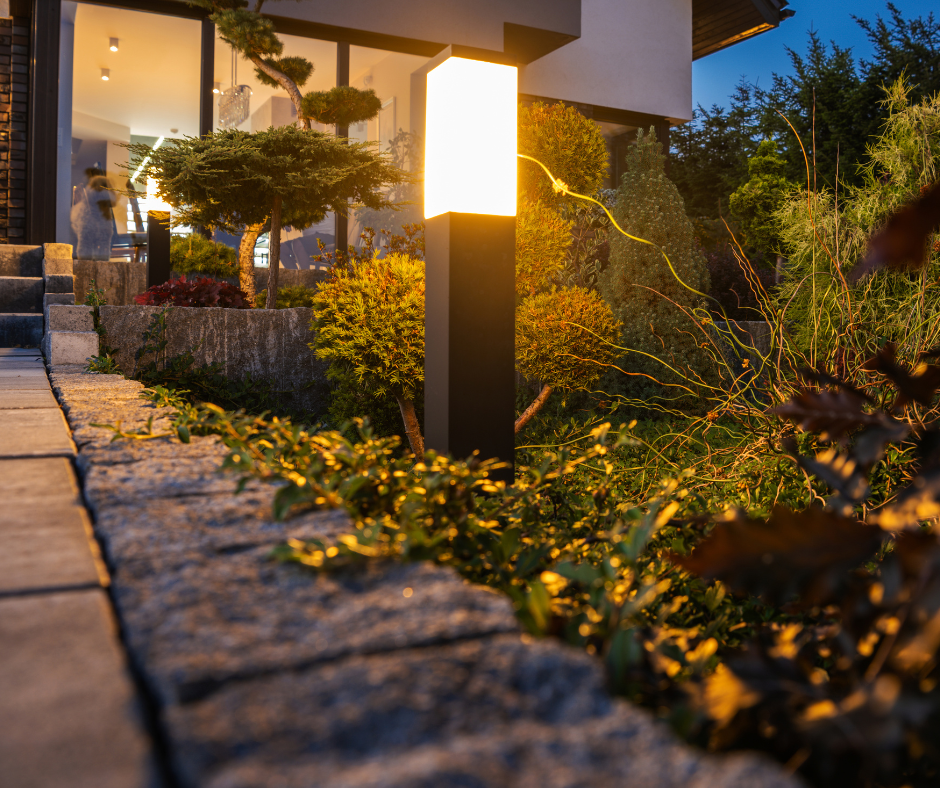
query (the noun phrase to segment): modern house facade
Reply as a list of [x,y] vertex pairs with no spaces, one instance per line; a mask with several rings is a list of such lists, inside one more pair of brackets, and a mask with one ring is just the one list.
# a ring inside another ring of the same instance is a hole
[[[611,179],[619,179],[620,151],[639,127],[654,126],[667,145],[669,127],[692,118],[691,61],[779,25],[790,14],[786,0],[488,0],[406,0],[393,4],[378,0],[269,2],[264,6],[285,42],[285,54],[305,55],[316,67],[305,90],[345,85],[374,89],[384,103],[377,119],[348,129],[350,138],[375,141],[402,157],[411,138],[423,131],[423,66],[447,45],[454,44],[512,57],[520,66],[519,87],[521,100],[565,101],[597,121],[613,153]],[[292,107],[285,95],[256,81],[253,66],[234,57],[204,13],[180,0],[10,0],[11,24],[0,32],[0,94],[0,133],[8,148],[1,163],[0,241],[11,243],[73,242],[70,216],[93,176],[116,190],[128,186],[126,143],[159,145],[177,136],[203,134],[221,126],[252,130],[293,122]],[[355,218],[346,226],[331,219],[308,231],[284,263],[295,266],[316,237],[328,244],[358,235]],[[114,196],[114,237],[140,232],[147,201]],[[479,107],[480,133],[485,133],[486,107]]]

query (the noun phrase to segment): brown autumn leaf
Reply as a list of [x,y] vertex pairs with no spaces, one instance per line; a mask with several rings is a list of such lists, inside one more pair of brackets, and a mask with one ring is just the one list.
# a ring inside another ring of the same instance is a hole
[[798,373],[801,378],[809,382],[815,383],[822,386],[830,386],[847,391],[867,401],[872,402],[872,398],[864,391],[845,381],[823,370],[819,370],[811,368],[802,368]]
[[913,376],[896,361],[896,346],[892,343],[888,343],[877,354],[862,365],[862,369],[878,372],[886,376],[897,388],[899,393],[893,407],[898,410],[913,401],[925,406],[930,406],[940,386],[940,366],[925,364],[919,364]]
[[814,459],[794,453],[794,458],[798,465],[824,482],[847,502],[852,504],[859,503],[867,497],[869,490],[867,479],[860,469],[859,464],[854,458],[838,453],[833,449],[828,449],[817,454]]
[[869,239],[869,250],[864,260],[851,272],[850,280],[857,281],[869,273],[884,267],[900,271],[921,269],[926,264],[928,239],[940,223],[940,181],[930,187],[920,196],[900,209],[891,216],[883,228]]
[[854,440],[852,448],[852,456],[860,466],[868,468],[883,458],[886,445],[890,443],[897,443],[905,439],[911,432],[910,426],[902,422],[891,419],[886,416],[884,424],[867,428],[860,433]]
[[795,397],[790,401],[774,408],[771,412],[798,425],[804,430],[818,433],[821,440],[843,441],[850,432],[858,428],[868,426],[887,426],[892,420],[885,414],[879,411],[869,413],[864,411],[865,399],[850,390],[841,389],[837,391],[805,391]]
[[782,604],[797,595],[802,606],[821,605],[828,601],[838,586],[846,580],[850,571],[875,554],[884,537],[880,529],[851,518],[845,518],[827,510],[812,508],[798,513],[783,507],[776,507],[767,521],[753,520],[740,512],[731,520],[719,523],[689,556],[669,556],[672,562],[708,580],[719,579],[732,589],[760,595],[769,603]]
[[927,473],[917,476],[905,490],[892,502],[869,515],[868,522],[888,531],[911,529],[919,530],[921,522],[940,516],[940,469],[933,469]]

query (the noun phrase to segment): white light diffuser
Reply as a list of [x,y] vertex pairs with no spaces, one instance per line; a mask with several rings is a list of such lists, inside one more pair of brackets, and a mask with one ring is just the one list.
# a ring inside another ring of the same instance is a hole
[[146,205],[147,211],[162,211],[169,212],[173,209],[165,200],[159,189],[157,182],[152,178],[147,178],[147,190]]
[[427,78],[427,97],[425,171],[425,218],[449,212],[511,216],[516,215],[517,185],[517,125],[518,71],[516,67],[452,56],[429,72]]

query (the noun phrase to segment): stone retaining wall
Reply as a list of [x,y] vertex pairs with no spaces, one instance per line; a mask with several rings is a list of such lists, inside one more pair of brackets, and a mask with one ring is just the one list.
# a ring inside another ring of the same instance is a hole
[[[225,375],[238,381],[247,377],[272,385],[287,408],[300,413],[314,414],[322,412],[328,405],[330,388],[325,376],[326,364],[316,358],[309,347],[311,310],[303,308],[271,310],[174,307],[169,313],[167,320],[167,356],[172,357],[193,349],[198,364],[222,363]],[[161,306],[100,306],[100,314],[108,345],[117,351],[116,358],[121,370],[130,376],[135,366],[135,355],[153,316],[161,311]],[[90,307],[49,306],[49,337],[58,333],[79,334],[93,331]]]
[[112,432],[90,424],[122,421],[126,429],[140,427],[152,416],[155,431],[167,430],[165,414],[138,399],[140,385],[116,376],[81,374],[77,367],[52,369],[51,380],[73,430],[84,491],[111,575],[113,597],[128,649],[153,703],[168,765],[182,788],[262,788],[314,786],[321,788],[411,788],[460,785],[488,787],[555,788],[578,785],[658,788],[795,788],[800,784],[773,763],[746,753],[718,759],[684,746],[646,712],[607,695],[601,661],[552,640],[535,641],[520,632],[507,598],[464,581],[452,570],[425,564],[376,563],[358,570],[322,575],[267,560],[270,548],[288,537],[329,539],[348,531],[352,524],[342,511],[308,513],[281,524],[271,519],[272,488],[252,482],[240,496],[233,493],[237,479],[216,472],[225,451],[215,438],[198,437],[185,446],[174,438],[111,442]]

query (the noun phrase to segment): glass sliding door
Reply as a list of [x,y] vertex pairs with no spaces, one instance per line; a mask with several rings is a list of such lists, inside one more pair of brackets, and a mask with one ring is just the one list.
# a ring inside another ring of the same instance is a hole
[[195,20],[84,3],[64,2],[60,56],[72,66],[70,80],[60,80],[60,128],[57,236],[72,243],[76,258],[144,260],[147,207],[146,183],[127,171],[128,152],[122,145],[139,141],[155,147],[183,135],[198,136],[201,51],[201,23]]
[[[428,61],[426,57],[355,46],[350,46],[350,86],[362,89],[373,89],[382,101],[381,109],[376,119],[353,125],[349,130],[350,139],[373,142],[399,166],[418,176],[423,172],[423,133],[424,119],[412,98],[417,88],[413,83],[415,78],[425,79],[422,69]],[[384,230],[400,234],[402,224],[423,221],[422,191],[421,183],[397,187],[390,195],[398,202],[408,203],[399,211],[390,210],[378,211],[364,208],[352,211],[349,223],[348,244],[358,245],[364,228],[371,228],[378,233]]]

